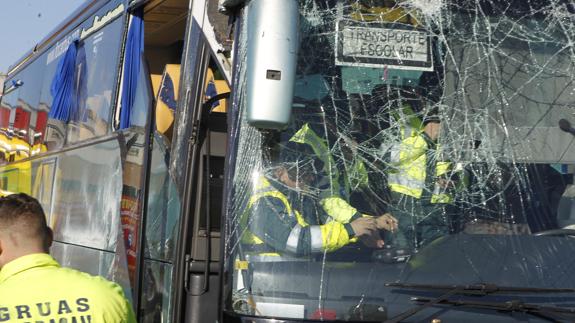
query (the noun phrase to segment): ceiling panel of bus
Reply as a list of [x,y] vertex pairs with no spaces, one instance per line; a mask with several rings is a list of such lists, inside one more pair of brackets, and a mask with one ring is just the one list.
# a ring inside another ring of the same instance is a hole
[[188,9],[189,0],[166,0],[164,1],[152,1],[145,7],[145,41],[147,45],[158,46],[168,46],[179,40],[183,39],[185,32],[186,21]]

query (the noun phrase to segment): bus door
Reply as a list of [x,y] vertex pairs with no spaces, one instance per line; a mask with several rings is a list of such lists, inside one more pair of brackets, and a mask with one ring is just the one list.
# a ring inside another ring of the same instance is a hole
[[185,299],[184,322],[214,322],[218,316],[220,280],[220,252],[222,245],[221,232],[222,205],[224,194],[224,172],[225,158],[227,151],[227,100],[223,99],[229,92],[229,88],[213,60],[210,60],[209,66],[206,72],[204,84],[204,94],[201,107],[203,113],[198,141],[199,152],[195,170],[195,182],[186,182],[190,186],[190,195],[189,222],[184,221],[189,228],[188,238],[182,241],[188,243],[184,257],[184,265],[189,272],[184,278],[184,284],[186,295]]
[[226,193],[223,186],[225,164],[228,142],[227,130],[229,105],[229,91],[231,41],[227,40],[228,18],[218,13],[218,1],[209,1],[193,2],[187,32],[183,62],[182,76],[180,80],[187,82],[180,85],[180,94],[187,96],[185,104],[176,116],[170,170],[172,175],[176,175],[175,180],[182,193],[182,204],[180,216],[180,230],[178,234],[173,282],[176,287],[174,291],[173,321],[182,322],[214,322],[218,319],[221,273],[220,251],[223,246],[221,229],[222,205]]
[[[205,1],[168,0],[164,1],[139,1],[135,6],[141,5],[144,23],[144,55],[149,71],[154,100],[152,129],[146,183],[141,183],[145,188],[146,199],[141,234],[141,253],[136,257],[139,265],[138,322],[204,322],[214,322],[218,315],[220,218],[223,189],[224,158],[226,154],[226,115],[227,109],[225,97],[229,91],[229,70],[223,69],[223,52],[211,45],[204,32],[211,30],[202,18],[204,10],[199,8],[209,4],[209,12],[217,13],[217,0]],[[129,202],[130,188],[124,191],[123,202]],[[227,17],[221,16],[223,23],[227,29]],[[129,209],[129,203],[124,203],[123,208]],[[224,53],[229,56],[229,49]]]

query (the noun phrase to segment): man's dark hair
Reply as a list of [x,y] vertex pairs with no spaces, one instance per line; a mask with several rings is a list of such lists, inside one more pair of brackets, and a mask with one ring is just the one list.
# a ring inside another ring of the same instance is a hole
[[4,197],[0,197],[0,229],[18,230],[23,234],[32,238],[41,238],[46,246],[49,245],[51,238],[51,230],[47,225],[45,214],[41,205],[36,199],[24,193],[18,193],[9,195]]
[[422,121],[423,125],[427,125],[426,124],[431,122],[440,123],[441,121],[440,115],[439,114],[439,110],[436,108],[432,108],[423,116],[423,120]]

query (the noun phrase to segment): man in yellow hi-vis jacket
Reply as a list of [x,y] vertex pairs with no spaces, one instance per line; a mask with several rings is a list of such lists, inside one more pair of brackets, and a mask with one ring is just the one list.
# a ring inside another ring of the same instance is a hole
[[52,232],[46,224],[45,215],[38,201],[28,195],[21,193],[0,198],[0,322],[78,322],[135,323],[136,320],[131,306],[124,296],[121,287],[100,277],[96,277],[74,270],[61,267],[47,252],[52,242]]
[[392,211],[399,221],[399,230],[393,237],[393,243],[399,248],[417,249],[434,240],[449,233],[450,227],[446,206],[452,202],[451,192],[454,184],[449,178],[451,171],[451,163],[442,161],[440,151],[437,142],[440,132],[441,125],[437,111],[428,111],[422,120],[416,117],[412,110],[407,106],[402,109],[402,117],[395,117],[401,127],[401,141],[393,145],[390,152],[388,175],[388,186],[390,190]]
[[[336,165],[336,161],[325,139],[321,138],[312,128],[309,123],[305,123],[289,140],[290,143],[296,143],[300,146],[316,159],[323,164],[323,168],[316,170],[323,174],[321,183],[317,183],[316,187],[320,196],[319,202],[321,206],[329,216],[332,219],[342,223],[347,223],[353,216],[362,216],[366,217],[369,215],[363,214],[355,207],[351,203],[351,199],[352,192],[360,193],[362,188],[366,188],[371,184],[368,178],[369,174],[365,164],[361,158],[350,156],[350,160],[342,164]],[[364,204],[363,210],[369,213],[374,212],[382,213],[386,218],[395,221],[392,215],[380,209],[374,208],[366,208]],[[358,154],[357,147],[345,147],[349,149],[349,154]],[[347,141],[353,143],[349,146],[357,145],[352,139],[347,140],[342,136],[343,141]]]
[[326,211],[326,205],[321,206],[313,191],[313,185],[323,168],[322,162],[312,154],[303,155],[285,148],[280,163],[274,167],[270,175],[258,178],[241,221],[244,229],[241,236],[247,261],[278,261],[317,253],[334,251],[360,238],[363,242],[372,247],[383,247],[383,241],[379,236],[378,229],[394,230],[397,224],[394,218],[388,215],[377,217],[366,216],[356,211],[351,217],[348,207],[335,207],[339,204],[335,201],[328,203],[332,208]]

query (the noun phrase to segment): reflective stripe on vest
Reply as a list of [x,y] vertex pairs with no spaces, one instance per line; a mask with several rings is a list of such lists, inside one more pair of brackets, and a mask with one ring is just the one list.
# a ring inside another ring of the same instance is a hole
[[286,244],[286,250],[295,253],[297,252],[297,248],[299,243],[299,239],[301,234],[302,226],[298,224],[296,224],[289,234]]
[[319,252],[323,250],[324,243],[323,242],[321,227],[317,225],[315,225],[310,227],[311,243],[311,252]]

